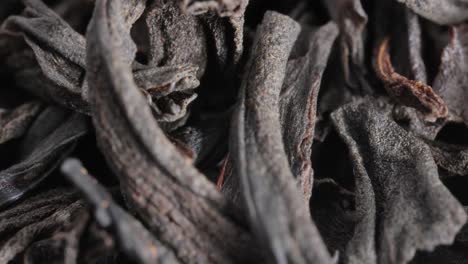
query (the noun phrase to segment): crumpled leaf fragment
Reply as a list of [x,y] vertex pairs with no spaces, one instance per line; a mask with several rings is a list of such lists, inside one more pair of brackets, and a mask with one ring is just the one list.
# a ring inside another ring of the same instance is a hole
[[447,107],[442,99],[433,91],[431,87],[419,81],[410,80],[403,76],[395,72],[390,60],[389,50],[389,38],[383,40],[379,47],[375,64],[375,69],[378,76],[384,83],[386,91],[394,98],[398,101],[403,104],[417,109],[426,115],[428,120],[432,120],[434,121],[438,118],[445,118],[448,113]]
[[340,42],[341,56],[345,78],[348,83],[352,83],[351,79],[354,78],[352,70],[353,67],[363,68],[364,58],[364,32],[368,19],[367,15],[362,6],[360,0],[326,0],[324,2],[328,9],[332,18],[338,25],[340,29]]
[[300,191],[294,183],[285,154],[281,133],[279,109],[280,92],[286,72],[287,61],[294,43],[300,31],[300,26],[289,17],[273,12],[266,12],[263,21],[258,30],[252,52],[241,87],[240,104],[234,115],[231,142],[232,154],[237,174],[240,179],[243,198],[250,222],[252,228],[269,253],[270,261],[277,263],[334,263],[318,233],[301,198]]
[[207,59],[207,37],[204,32],[203,25],[199,18],[187,14],[183,14],[179,6],[173,1],[155,0],[148,8],[145,13],[145,17],[149,38],[149,45],[148,64],[153,65],[168,66],[173,65],[190,63],[198,67],[197,77],[200,78],[204,73],[206,69]]
[[[24,0],[26,7],[23,16],[13,16],[6,20],[3,28],[9,31],[17,32],[21,32],[24,36],[26,42],[32,49],[43,74],[56,85],[49,85],[45,87],[45,91],[46,95],[58,103],[64,104],[72,109],[84,112],[88,112],[86,104],[81,97],[81,86],[84,75],[84,69],[85,65],[84,56],[84,51],[85,41],[84,37],[75,31],[52,10],[39,0]],[[34,93],[37,88],[33,87],[27,87]]]
[[[174,1],[167,1],[157,0],[152,2],[146,10],[143,16],[148,34],[147,53],[148,65],[152,67],[168,67],[188,64],[197,67],[196,78],[200,79],[208,74],[222,75],[224,82],[232,86],[235,72],[243,51],[243,27],[244,21],[243,12],[238,17],[222,18],[209,14],[195,16],[184,14],[179,5]],[[183,93],[187,95],[185,102],[173,104],[174,108],[181,108],[183,113],[187,113],[186,106],[196,95],[194,89],[185,89]],[[216,62],[217,66],[207,69],[208,61]],[[168,97],[167,101],[177,98],[177,94]],[[233,89],[227,86],[224,90]]]
[[178,65],[176,66],[154,67],[144,67],[134,71],[134,75],[135,81],[138,86],[146,96],[149,104],[152,108],[155,116],[158,121],[169,130],[180,126],[179,121],[184,122],[188,115],[188,105],[197,98],[197,94],[193,90],[200,85],[196,77],[197,67],[189,65]]
[[179,0],[182,8],[185,12],[195,15],[203,14],[209,11],[215,11],[221,16],[241,16],[248,3],[248,0]]
[[392,114],[392,118],[401,126],[407,130],[425,139],[434,140],[439,132],[444,126],[447,120],[437,120],[436,122],[432,122],[432,120],[427,120],[427,117],[422,113],[416,109],[409,107],[401,105],[393,105]]
[[0,244],[8,237],[8,235],[19,231],[20,229],[44,219],[52,214],[60,208],[67,206],[78,199],[77,193],[68,190],[64,188],[58,188],[38,193],[31,196],[10,208],[1,212],[0,215],[0,234],[2,238]]
[[122,0],[98,0],[87,34],[88,44],[87,48],[88,76],[94,123],[96,129],[98,146],[105,151],[106,158],[114,172],[119,176],[123,193],[129,206],[158,237],[164,245],[173,249],[175,256],[183,263],[235,263],[259,258],[259,254],[252,253],[256,248],[249,234],[222,214],[220,210],[225,203],[214,185],[193,167],[189,159],[180,153],[165,135],[152,116],[150,107],[145,104],[145,99],[135,84],[131,72],[131,66],[134,56],[125,55],[125,39],[130,40],[130,36],[120,29],[123,23],[120,13],[122,8]]
[[35,187],[48,176],[48,175],[74,147],[76,140],[85,135],[88,129],[86,120],[81,114],[68,114],[62,110],[52,107],[48,107],[37,118],[31,126],[21,143],[18,162],[8,168],[4,169],[0,171],[0,207],[4,206],[20,198],[26,193]]
[[462,146],[450,144],[434,141],[429,141],[427,142],[430,147],[435,160],[438,166],[442,168],[451,174],[463,176],[468,175],[468,149],[466,146]]
[[197,77],[199,80],[206,70],[208,57],[212,56],[217,61],[221,68],[225,68],[230,62],[236,64],[240,57],[242,50],[243,16],[228,19],[206,14],[199,16],[194,16],[183,13],[179,5],[172,1],[155,0],[145,11],[145,21],[149,36],[148,65],[169,66],[183,64],[192,64],[198,67]]
[[58,230],[52,234],[52,237],[44,239],[34,242],[25,250],[23,258],[26,263],[33,263],[37,264],[46,263],[59,263],[76,264],[78,259],[80,239],[86,229],[89,217],[89,212],[81,211],[68,222],[63,224],[62,230]]
[[[437,247],[434,251],[430,252],[420,252],[416,256],[410,263],[413,264],[436,264],[440,263],[455,264],[465,264],[468,260],[468,253],[466,250],[468,230],[468,224],[465,225],[455,238],[455,242],[450,246],[443,246]],[[464,206],[465,210],[468,214],[468,207]]]
[[290,167],[304,195],[304,201],[308,204],[312,189],[313,175],[311,160],[311,155],[315,124],[316,120],[317,98],[321,83],[321,79],[326,66],[331,48],[337,36],[338,32],[336,25],[332,22],[319,28],[307,37],[308,50],[306,54],[300,57],[290,60],[287,65],[286,74],[282,87],[280,97],[280,119],[284,145]]
[[86,212],[85,211],[84,201],[78,200],[57,210],[52,214],[44,219],[24,227],[7,240],[5,242],[0,249],[0,263],[7,263],[36,243],[34,241],[40,237],[52,234],[61,227],[65,226],[79,215]]
[[[433,60],[437,58],[437,51],[432,50],[432,41],[425,41],[428,21],[424,21],[417,15],[403,5],[399,4],[392,0],[384,0],[375,7],[375,16],[377,21],[373,22],[374,28],[374,34],[379,36],[375,38],[375,53],[378,53],[381,43],[379,39],[384,39],[390,36],[391,40],[391,47],[392,56],[391,63],[395,70],[400,75],[412,80],[426,84],[431,84],[434,75],[433,70]],[[393,119],[407,130],[420,136],[429,139],[434,139],[438,132],[443,126],[447,119],[440,119],[434,120],[434,117],[428,116],[427,112],[422,111],[417,107],[415,108],[413,104],[402,104],[393,105]],[[396,18],[405,16],[405,20],[397,19],[392,20],[388,17]],[[431,56],[428,58],[428,49]],[[434,87],[433,92],[438,94]]]
[[459,120],[467,124],[468,124],[468,56],[468,24],[463,24],[451,28],[450,42],[443,51],[439,71],[434,81],[433,85],[434,89],[446,103],[449,110],[455,120]]
[[0,144],[15,138],[21,137],[26,131],[29,126],[33,121],[41,109],[41,102],[31,101],[22,104],[12,109],[0,109]]
[[[89,113],[88,86],[85,79],[85,52],[86,40],[52,10],[39,0],[25,0],[27,8],[23,16],[14,16],[9,18],[4,26],[7,30],[23,34],[27,43],[32,49],[39,64],[41,71],[52,83],[43,85],[43,81],[37,80],[39,76],[28,76],[29,81],[24,84],[28,90],[48,100],[52,99],[56,102],[74,110],[84,113]],[[188,106],[197,96],[192,92],[199,84],[193,73],[197,66],[183,65],[176,64],[171,67],[158,67],[154,65],[147,66],[134,63],[135,79],[142,88],[151,90],[148,102],[155,108],[155,115],[160,122],[173,123],[187,117]],[[129,7],[124,15],[125,19],[125,31],[129,31],[131,26],[142,13],[145,6],[144,1],[128,2]],[[127,43],[126,48],[129,54],[135,52],[136,46],[132,43]],[[167,124],[168,129],[178,125]],[[160,89],[166,91],[156,96]],[[40,87],[36,86],[39,81]]]
[[417,250],[429,251],[440,245],[447,245],[452,243],[457,233],[466,222],[467,217],[463,208],[442,183],[429,147],[392,121],[368,98],[360,102],[345,105],[332,114],[332,120],[338,132],[348,146],[356,179],[356,209],[361,218],[355,229],[354,236],[348,245],[345,258],[350,263],[405,263],[412,259]]
[[456,24],[468,19],[468,3],[464,0],[398,0],[398,2],[403,3],[410,9],[423,17],[439,24]]

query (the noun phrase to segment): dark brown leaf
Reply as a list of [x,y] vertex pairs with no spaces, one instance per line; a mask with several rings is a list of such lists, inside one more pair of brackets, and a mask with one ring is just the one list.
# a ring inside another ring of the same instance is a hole
[[29,126],[34,120],[41,109],[41,104],[38,102],[28,102],[18,106],[13,109],[0,109],[0,144],[10,140],[16,138],[23,136]]
[[234,117],[231,142],[232,154],[237,174],[240,179],[243,199],[245,203],[251,225],[259,240],[263,242],[264,246],[270,253],[270,259],[276,263],[334,263],[310,218],[308,210],[301,197],[301,193],[294,181],[288,163],[282,140],[279,110],[280,91],[285,77],[288,58],[291,50],[300,30],[300,26],[288,17],[272,12],[267,12],[258,30],[255,42],[242,85],[240,96],[241,100]]
[[355,77],[352,73],[350,68],[356,67],[363,68],[364,58],[364,30],[368,20],[368,18],[361,4],[361,0],[324,0],[325,3],[332,18],[338,25],[340,29],[340,39],[341,57],[346,81],[351,83],[351,78]]
[[86,170],[78,160],[72,159],[67,159],[62,165],[61,170],[74,185],[81,191],[93,208],[96,220],[101,227],[108,229],[113,229],[122,250],[140,263],[178,263],[171,251],[164,246],[158,241],[152,235],[141,223],[115,203],[109,193],[93,178],[88,174]]
[[44,180],[47,176],[75,146],[75,141],[87,133],[87,125],[86,120],[81,114],[68,114],[62,110],[53,107],[49,107],[41,113],[31,126],[21,143],[21,149],[18,162],[8,168],[4,169],[0,171],[0,207],[17,200]]
[[348,247],[344,259],[351,263],[405,263],[412,259],[417,250],[433,250],[436,246],[451,244],[460,228],[465,224],[467,217],[463,208],[440,181],[436,165],[431,155],[430,148],[421,141],[405,131],[392,121],[372,102],[366,100],[346,105],[332,114],[332,119],[337,130],[348,146],[356,179],[356,211],[361,216]]
[[240,16],[243,12],[248,4],[248,0],[179,0],[183,10],[189,13],[196,15],[205,13],[209,11],[216,11],[219,15],[224,16]]
[[405,4],[405,5],[416,13],[430,20],[440,24],[453,24],[461,22],[468,19],[468,3],[464,0],[399,0],[397,1]]
[[289,61],[287,65],[286,74],[282,87],[280,97],[280,121],[282,130],[284,146],[293,175],[295,176],[304,195],[304,201],[308,204],[312,189],[313,179],[313,174],[311,160],[312,145],[316,120],[317,98],[321,83],[323,72],[327,64],[329,53],[338,33],[337,27],[334,23],[330,23],[319,28],[307,38],[309,47],[307,53],[303,56]]
[[433,85],[434,89],[447,104],[447,106],[454,119],[460,120],[466,124],[468,124],[468,64],[468,24],[463,24],[456,27],[451,28],[451,35],[450,42],[444,50],[442,56],[440,68]]
[[98,0],[96,4],[96,8],[87,34],[88,38],[87,59],[89,66],[87,73],[95,127],[97,127],[97,140],[113,170],[120,178],[122,190],[132,210],[137,213],[152,231],[156,233],[163,244],[173,249],[176,257],[183,263],[232,263],[249,259],[258,259],[258,254],[252,253],[255,248],[248,233],[228,219],[219,211],[225,203],[215,186],[193,167],[189,159],[182,155],[169,140],[153,118],[150,110],[131,76],[131,64],[134,55],[125,53],[125,43],[130,40],[130,36],[120,29],[123,23],[120,13],[123,8],[121,1]]
[[445,118],[448,113],[447,107],[442,99],[433,91],[431,87],[419,81],[410,80],[403,76],[395,72],[390,60],[389,50],[389,39],[385,39],[380,45],[377,54],[375,65],[375,69],[378,76],[383,82],[388,93],[398,101],[403,104],[417,109],[427,115],[428,120],[434,120],[438,118]]

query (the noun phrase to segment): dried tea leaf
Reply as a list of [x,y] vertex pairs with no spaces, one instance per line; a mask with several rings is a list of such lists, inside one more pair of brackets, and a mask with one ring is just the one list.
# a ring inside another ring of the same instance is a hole
[[180,0],[180,4],[183,10],[188,13],[195,15],[203,14],[209,11],[215,11],[221,16],[241,16],[248,3],[248,0]]
[[433,85],[435,90],[446,103],[448,108],[454,119],[460,120],[466,124],[468,124],[468,63],[468,27],[467,23],[451,28],[451,33],[450,42],[443,51],[442,55],[440,68]]
[[137,220],[125,211],[117,204],[113,200],[110,194],[93,178],[88,174],[86,170],[78,160],[72,159],[67,159],[62,165],[61,170],[65,175],[77,188],[81,190],[88,201],[94,209],[95,218],[100,226],[107,229],[113,229],[121,246],[122,250],[140,263],[178,263],[171,251],[154,238],[152,234]]
[[240,104],[234,116],[231,143],[233,158],[236,170],[241,183],[242,193],[252,228],[269,252],[271,260],[277,263],[334,263],[321,239],[300,196],[300,191],[294,183],[293,176],[290,170],[282,141],[279,110],[279,96],[286,71],[287,59],[300,30],[300,26],[288,17],[272,12],[267,12],[258,31],[252,53],[241,88]]
[[[85,49],[86,43],[85,38],[74,30],[66,22],[39,0],[27,0],[26,17],[11,17],[7,22],[5,28],[23,33],[29,46],[33,49],[36,58],[44,74],[53,83],[44,87],[47,91],[37,91],[36,82],[30,81],[26,85],[36,93],[44,97],[52,97],[55,101],[72,109],[85,113],[89,113],[88,96],[88,86],[84,79],[85,57]],[[200,84],[193,74],[196,70],[196,66],[182,65],[175,65],[171,67],[163,67],[145,66],[135,63],[135,80],[142,88],[150,90],[149,102],[155,109],[155,115],[159,121],[168,122],[175,122],[187,116],[187,107],[196,97],[192,90]],[[129,7],[124,14],[125,19],[125,31],[129,31],[132,24],[143,12],[144,2],[138,0],[136,6],[131,2],[127,3]],[[136,48],[133,42],[127,42],[126,47],[128,54],[134,53]],[[151,96],[161,91],[157,97]]]
[[[83,211],[78,214],[69,222],[64,224],[63,230],[58,231],[53,234],[51,238],[44,239],[34,243],[29,246],[24,253],[24,258],[25,263],[58,263],[73,264],[77,263],[81,236],[82,236],[87,226],[89,217],[88,212]],[[52,256],[51,252],[57,252],[57,259]],[[44,252],[48,252],[48,254],[44,254]]]
[[[13,16],[8,19],[3,26],[5,30],[21,33],[32,50],[43,74],[52,83],[47,85],[42,84],[37,87],[38,77],[33,78],[25,83],[27,89],[38,95],[44,97],[48,100],[52,99],[56,102],[76,111],[84,113],[89,113],[89,107],[86,96],[87,92],[82,90],[83,85],[85,90],[87,85],[84,83],[85,73],[85,51],[86,41],[84,37],[76,31],[52,10],[48,7],[40,0],[24,0],[26,7],[23,16]],[[127,12],[122,14],[125,18],[126,31],[129,31],[132,24],[141,14],[145,6],[145,1],[134,1],[128,2]],[[133,42],[128,42],[126,48],[128,53],[133,53],[136,48]],[[44,91],[38,91],[38,89],[44,89]]]
[[440,24],[452,24],[459,23],[467,19],[468,19],[468,4],[466,0],[399,0],[397,1],[403,3],[411,10],[425,18]]
[[312,143],[314,136],[314,129],[316,120],[317,98],[321,83],[321,79],[326,66],[331,47],[337,36],[338,32],[336,25],[332,22],[319,28],[307,38],[309,47],[307,53],[303,56],[289,61],[287,65],[286,74],[280,96],[280,121],[282,130],[284,146],[293,175],[295,176],[304,195],[304,199],[308,205],[312,189],[313,175],[311,160]]
[[468,148],[465,146],[461,146],[432,141],[427,142],[431,148],[432,154],[438,166],[451,173],[457,175],[462,175],[460,176],[468,175]]
[[409,57],[411,65],[412,72],[415,80],[424,83],[428,83],[426,68],[422,55],[422,37],[420,21],[418,16],[410,10],[405,10],[406,21],[408,28],[408,43]]
[[200,78],[204,73],[206,69],[207,59],[207,36],[204,31],[202,21],[197,17],[182,13],[182,11],[175,1],[170,1],[156,0],[145,10],[145,20],[149,36],[149,44],[148,65],[169,66],[183,64],[191,64],[198,67],[197,78]]
[[62,209],[78,199],[77,193],[68,191],[67,189],[59,188],[61,189],[55,189],[37,194],[22,201],[19,204],[0,213],[0,234],[1,236],[0,243],[14,232],[16,232],[25,227],[40,221],[51,215],[58,210]]
[[375,69],[378,76],[384,83],[388,93],[402,104],[415,108],[427,115],[428,120],[433,120],[439,118],[445,118],[448,113],[447,107],[442,99],[433,91],[431,87],[419,81],[410,80],[403,76],[395,72],[390,60],[389,50],[389,39],[387,38],[381,43],[379,47],[375,64]]
[[70,205],[57,211],[52,215],[41,221],[25,227],[19,231],[12,237],[5,242],[0,249],[0,263],[7,263],[15,258],[19,254],[23,252],[34,240],[41,236],[53,233],[56,230],[65,225],[85,210],[84,203],[81,201],[76,201]]
[[[178,66],[154,67],[142,68],[134,71],[134,76],[136,84],[141,88],[146,90],[152,97],[159,98],[163,97],[175,92],[180,92],[193,89],[199,85],[199,81],[195,78],[197,67],[189,65],[176,65]],[[155,86],[156,83],[160,86]]]
[[259,258],[258,254],[252,254],[255,247],[251,238],[243,229],[232,222],[219,211],[225,203],[214,185],[195,169],[188,158],[184,157],[169,140],[153,118],[150,109],[145,103],[145,99],[135,84],[131,74],[131,63],[134,57],[127,57],[122,46],[124,39],[130,39],[129,35],[119,29],[122,25],[122,18],[119,14],[122,7],[122,1],[98,0],[88,32],[87,62],[89,66],[87,73],[95,127],[98,128],[97,133],[98,145],[104,153],[113,170],[120,178],[122,190],[133,211],[137,213],[151,230],[156,233],[163,244],[173,249],[177,258],[183,263],[228,263]]
[[[468,253],[466,250],[466,246],[468,230],[468,226],[466,223],[456,237],[455,242],[452,246],[443,246],[437,247],[434,251],[430,252],[420,252],[416,256],[410,263],[413,264],[435,264],[439,263],[458,264],[462,264],[467,262],[468,258]],[[464,206],[465,210],[468,214],[468,207]]]
[[0,213],[1,225],[0,231],[3,232],[5,227],[7,227],[6,222],[17,220],[24,214],[30,213],[34,213],[34,210],[40,210],[40,209],[48,206],[55,205],[59,206],[65,204],[69,204],[77,199],[77,194],[66,189],[58,188],[38,193],[32,196],[13,207]]
[[413,108],[400,105],[393,105],[392,114],[392,118],[401,126],[407,130],[423,138],[430,140],[434,140],[439,132],[444,126],[447,120],[437,120],[436,122],[432,122],[432,120],[425,120],[427,119],[424,114]]
[[197,67],[188,65],[179,65],[177,66],[153,67],[145,67],[134,71],[135,83],[142,89],[144,94],[147,96],[148,102],[151,106],[156,119],[160,122],[162,126],[171,127],[170,131],[180,125],[176,121],[183,120],[184,122],[188,114],[188,105],[198,96],[193,90],[200,85],[196,77]]
[[[0,157],[0,262],[36,263],[226,263],[465,263],[468,259],[468,227],[466,212],[468,201],[464,188],[468,181],[466,91],[465,18],[463,0],[403,0],[253,1],[247,10],[247,0],[1,0],[0,9]],[[91,207],[79,200],[80,193],[59,187],[68,183],[59,178],[42,181],[47,175],[60,176],[55,169],[72,151],[103,184],[92,178],[77,161],[66,161],[62,169]],[[79,140],[88,130],[87,117],[78,113],[89,115],[93,121],[93,132]],[[119,194],[112,198],[105,186],[117,186]],[[457,22],[448,26],[434,24],[441,23]]]
[[[420,18],[409,9],[402,10],[395,6],[396,11],[392,16],[404,15],[406,18],[406,23],[401,23],[402,28],[396,29],[392,28],[393,34],[396,39],[391,43],[395,43],[393,58],[396,58],[395,67],[408,76],[419,82],[426,84],[434,78],[433,69],[434,59],[438,59],[437,50],[430,41],[425,41],[423,46],[423,42],[424,38],[422,30],[428,31],[426,20],[424,25]],[[402,126],[407,130],[412,132],[426,139],[433,140],[446,123],[450,116],[446,119],[439,119],[435,122],[423,112],[418,111],[418,109],[413,108],[402,105],[395,105],[393,111],[393,118]],[[440,96],[435,86],[433,91]],[[427,55],[429,49],[431,50],[428,57]],[[423,24],[426,28],[422,28]]]
[[324,2],[332,18],[338,25],[340,29],[340,40],[341,56],[345,78],[349,83],[353,77],[354,78],[351,71],[353,67],[363,67],[364,59],[364,38],[363,33],[368,20],[368,18],[361,4],[361,0],[326,0]]
[[[184,14],[179,5],[172,1],[155,0],[148,8],[145,13],[145,21],[149,36],[149,49],[148,60],[150,65],[168,66],[182,64],[192,64],[198,67],[197,79],[205,73],[207,65],[207,60],[211,57],[217,62],[221,72],[230,66],[237,65],[243,50],[243,31],[245,6],[238,11],[239,15],[229,18],[221,18],[208,13],[200,16],[193,16],[188,14]],[[246,5],[248,1],[242,1]]]
[[0,171],[0,207],[12,202],[20,198],[47,177],[47,176],[74,147],[76,140],[86,134],[87,130],[86,118],[79,114],[64,114],[62,110],[50,107],[43,111],[31,126],[23,141],[18,162],[10,167]]
[[331,125],[329,121],[329,114],[341,106],[341,105],[351,101],[353,97],[352,91],[346,83],[343,70],[340,51],[338,47],[339,42],[335,42],[332,48],[328,62],[321,81],[321,87],[319,93],[317,109],[317,117],[314,134],[314,139],[323,142],[331,130]]
[[23,136],[27,129],[33,121],[41,109],[41,102],[32,101],[20,105],[12,109],[0,109],[0,144],[10,140],[16,138]]
[[[45,86],[50,90],[44,91],[46,95],[58,103],[64,104],[72,109],[84,112],[87,112],[87,105],[81,97],[81,91],[82,79],[84,78],[85,56],[84,50],[85,42],[84,37],[75,31],[61,18],[52,10],[39,0],[24,0],[26,8],[24,12],[24,16],[14,16],[5,21],[3,28],[10,31],[19,32],[24,36],[26,42],[32,49],[44,75],[56,85]],[[30,90],[37,89],[34,83],[30,83]]]
[[453,243],[455,236],[467,219],[464,209],[440,181],[436,166],[428,146],[401,128],[387,117],[373,102],[365,101],[344,106],[332,114],[332,119],[337,130],[348,146],[356,178],[356,204],[358,212],[363,217],[357,226],[345,256],[351,263],[384,263],[405,263],[412,259],[417,250],[432,250],[438,245],[447,245]]

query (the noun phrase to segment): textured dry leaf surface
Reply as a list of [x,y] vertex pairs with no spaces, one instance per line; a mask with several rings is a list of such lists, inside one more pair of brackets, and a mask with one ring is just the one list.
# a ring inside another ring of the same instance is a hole
[[464,0],[288,0],[1,0],[0,9],[0,263],[50,264],[102,263],[183,264],[228,263],[363,264],[468,264],[468,2]]

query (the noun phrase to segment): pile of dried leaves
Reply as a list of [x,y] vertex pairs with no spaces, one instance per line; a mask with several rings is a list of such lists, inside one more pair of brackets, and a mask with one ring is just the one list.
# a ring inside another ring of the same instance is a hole
[[0,263],[298,263],[395,264],[406,263],[468,263],[468,43],[468,2],[464,0],[319,0],[129,0],[0,0]]

